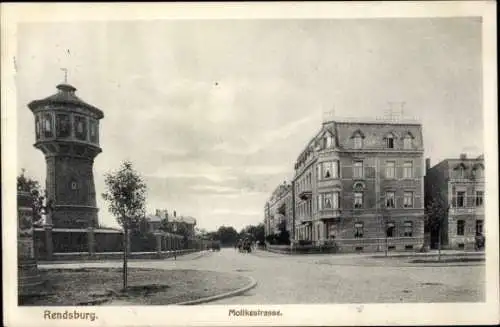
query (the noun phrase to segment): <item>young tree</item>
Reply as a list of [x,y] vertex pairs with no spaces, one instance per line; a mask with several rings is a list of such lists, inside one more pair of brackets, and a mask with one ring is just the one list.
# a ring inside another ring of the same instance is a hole
[[116,172],[108,173],[105,176],[106,192],[102,194],[103,199],[108,203],[108,210],[116,217],[117,221],[122,227],[124,232],[123,245],[123,289],[127,290],[127,273],[128,239],[130,229],[137,228],[140,220],[145,214],[145,204],[147,187],[142,178],[133,168],[131,162],[125,161]]
[[[441,245],[442,241],[441,237],[442,229],[442,225],[448,214],[449,208],[445,196],[434,196],[432,197],[428,196],[426,200],[425,215],[425,225],[427,229],[431,232],[437,232],[438,236],[438,261],[442,260],[441,259]],[[438,193],[432,193],[435,194],[440,194]]]
[[17,191],[27,192],[31,194],[33,199],[32,203],[33,221],[33,226],[42,223],[43,214],[46,214],[49,206],[51,206],[51,204],[45,207],[44,203],[46,198],[46,192],[41,189],[39,182],[32,178],[25,175],[25,169],[23,168],[20,175],[17,178]]

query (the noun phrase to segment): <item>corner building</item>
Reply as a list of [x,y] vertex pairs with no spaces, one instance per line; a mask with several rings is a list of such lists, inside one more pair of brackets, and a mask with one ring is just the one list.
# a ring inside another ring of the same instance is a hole
[[291,239],[293,236],[293,228],[294,224],[293,213],[293,208],[292,185],[285,182],[278,186],[273,192],[270,198],[266,204],[265,215],[265,234],[266,236],[279,233],[280,227],[289,232]]
[[406,250],[416,250],[423,246],[424,238],[424,173],[422,125],[414,121],[360,121],[340,120],[324,122],[320,130],[307,145],[296,161],[294,182],[295,188],[295,241],[306,240],[318,246],[334,239],[341,252],[362,251]]

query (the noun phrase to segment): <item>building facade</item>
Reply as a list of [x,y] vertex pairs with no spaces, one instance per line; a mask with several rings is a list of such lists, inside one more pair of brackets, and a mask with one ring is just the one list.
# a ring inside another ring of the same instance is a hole
[[294,209],[292,192],[293,194],[292,184],[284,182],[284,183],[278,186],[273,192],[265,207],[265,236],[277,234],[282,230],[287,230],[292,239],[294,236],[294,218],[293,211]]
[[[441,237],[441,244],[443,248],[456,249],[473,249],[475,244],[475,236],[484,234],[484,202],[485,198],[484,187],[484,155],[476,158],[468,158],[464,153],[457,158],[446,159],[431,167],[429,158],[426,162],[426,174],[425,179],[426,201],[429,208],[433,201],[440,203],[445,210],[442,220]],[[439,237],[439,230],[435,230],[431,235],[431,246],[435,247]]]
[[422,127],[418,122],[337,120],[323,123],[320,130],[309,142],[296,161],[294,182],[295,188],[295,241],[306,240],[318,245],[334,240],[341,251],[364,251],[403,250],[418,249],[423,245],[424,235],[424,172]]

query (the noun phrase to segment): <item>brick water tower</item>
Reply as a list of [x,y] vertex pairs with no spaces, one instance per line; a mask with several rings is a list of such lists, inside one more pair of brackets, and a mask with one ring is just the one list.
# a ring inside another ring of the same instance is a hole
[[57,93],[44,99],[32,101],[27,105],[35,117],[36,142],[33,146],[42,151],[45,156],[47,169],[46,182],[47,198],[53,202],[53,212],[48,217],[46,223],[56,228],[79,228],[98,227],[98,209],[96,205],[96,197],[93,170],[94,159],[102,150],[99,145],[99,122],[104,116],[101,110],[81,100],[75,94],[76,88],[65,83],[57,86]]

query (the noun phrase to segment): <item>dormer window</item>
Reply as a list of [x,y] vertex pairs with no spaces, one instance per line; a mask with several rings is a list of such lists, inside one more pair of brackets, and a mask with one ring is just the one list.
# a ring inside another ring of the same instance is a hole
[[477,179],[483,178],[484,172],[484,168],[482,164],[478,164],[476,165],[475,165],[472,171],[473,177]]
[[392,149],[394,148],[394,136],[391,134],[390,134],[386,136],[386,147]]
[[411,134],[407,134],[404,138],[403,141],[404,145],[404,149],[412,149],[413,145],[413,136],[412,138]]
[[353,145],[355,149],[359,149],[363,147],[363,143],[364,135],[359,129],[353,133],[351,137],[353,140]]
[[354,147],[355,149],[359,149],[363,147],[363,141],[361,136],[360,135],[356,135],[353,140],[354,140]]
[[460,163],[455,169],[455,178],[460,179],[466,179],[466,166],[462,163]]

